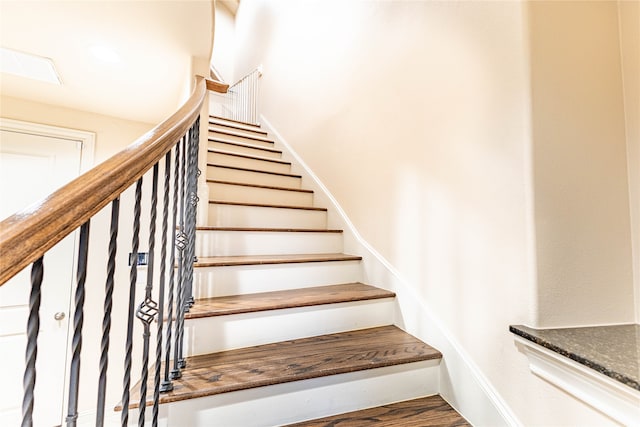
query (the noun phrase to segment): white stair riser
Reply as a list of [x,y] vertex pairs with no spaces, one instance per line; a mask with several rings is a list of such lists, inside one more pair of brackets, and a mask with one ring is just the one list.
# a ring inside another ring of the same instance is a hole
[[283,190],[255,187],[242,186],[229,184],[215,183],[210,182],[208,185],[210,200],[218,200],[239,202],[269,204],[313,207],[313,193]]
[[[268,386],[171,403],[160,406],[161,425],[207,426],[216,425],[227,427],[261,427],[281,425],[338,414],[436,394],[438,390],[440,371],[439,360],[430,360],[323,377]],[[137,420],[137,412],[130,416]]]
[[357,282],[362,280],[361,261],[331,261],[329,262],[321,262],[253,265],[247,266],[201,267],[194,269],[194,286],[193,290],[195,298],[202,298],[231,295],[236,295],[304,288],[324,285]]
[[261,312],[193,319],[185,319],[185,333],[184,350],[186,355],[190,356],[302,338],[347,331],[389,325],[393,323],[395,305],[393,299],[384,299],[275,310]]
[[196,255],[204,257],[221,256],[260,255],[312,254],[317,253],[341,253],[343,249],[343,238],[342,233],[298,232],[235,231],[198,231],[196,237]]
[[288,176],[278,175],[224,168],[212,166],[207,166],[207,178],[210,179],[261,185],[276,186],[290,188],[301,188],[301,178]]
[[224,133],[209,130],[208,137],[213,138],[218,138],[247,144],[263,146],[269,148],[274,148],[274,143],[267,138],[263,140],[264,139],[255,139],[247,137],[226,134]]
[[325,211],[263,207],[236,205],[214,204],[210,203],[208,213],[208,225],[212,226],[231,227],[272,228],[326,228],[327,220],[327,213]]
[[266,134],[258,128],[254,129],[243,127],[236,125],[232,126],[225,126],[212,123],[209,123],[209,131],[234,132],[245,136],[254,137],[265,138],[270,139],[267,134]]
[[237,167],[271,172],[284,173],[290,173],[291,165],[284,163],[280,163],[250,158],[240,157],[232,155],[220,153],[213,153],[209,152],[207,156],[208,163],[213,163],[221,165]]
[[257,156],[272,158],[276,159],[280,159],[282,155],[280,152],[269,151],[242,145],[227,144],[215,141],[208,141],[208,148],[210,149],[230,151],[236,153]]

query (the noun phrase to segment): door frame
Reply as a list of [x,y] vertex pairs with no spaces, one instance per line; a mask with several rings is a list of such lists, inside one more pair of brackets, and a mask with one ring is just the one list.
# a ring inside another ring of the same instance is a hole
[[30,134],[34,135],[51,137],[76,141],[82,144],[81,150],[80,173],[81,174],[91,169],[94,165],[95,144],[96,134],[92,132],[43,124],[0,117],[0,129],[7,131]]

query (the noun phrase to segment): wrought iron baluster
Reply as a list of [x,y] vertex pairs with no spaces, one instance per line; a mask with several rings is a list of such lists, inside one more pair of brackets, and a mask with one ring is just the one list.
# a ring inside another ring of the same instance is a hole
[[119,217],[119,205],[120,199],[116,198],[112,203],[110,230],[110,239],[108,252],[107,275],[105,289],[104,312],[102,326],[101,352],[99,368],[100,372],[98,388],[98,399],[97,404],[96,427],[102,427],[104,424],[104,416],[106,393],[106,377],[108,365],[109,338],[111,325],[111,320],[112,304],[114,285],[115,265],[117,249],[117,241]]
[[165,157],[164,178],[163,208],[162,215],[161,248],[159,278],[159,286],[158,313],[156,343],[156,351],[154,379],[153,412],[152,426],[157,426],[159,413],[159,401],[161,374],[162,346],[163,335],[164,311],[165,278],[166,270],[167,240],[168,222],[169,200],[171,152],[167,152]]
[[183,347],[184,309],[184,287],[185,283],[184,268],[185,250],[188,242],[188,238],[185,232],[185,227],[184,223],[185,219],[186,180],[186,160],[187,140],[186,138],[181,141],[182,147],[181,151],[180,174],[180,201],[179,216],[180,220],[176,240],[176,244],[178,251],[178,284],[176,310],[177,311],[176,326],[176,338],[174,350],[174,367],[171,373],[171,378],[176,379],[181,377],[181,370],[185,365],[182,355]]
[[199,173],[197,161],[198,161],[199,129],[199,118],[197,118],[190,130],[190,134],[189,147],[190,151],[189,158],[189,204],[187,208],[188,215],[187,218],[187,234],[189,237],[189,243],[187,257],[186,272],[186,288],[185,290],[186,298],[185,302],[187,311],[194,304],[193,291],[193,263],[195,262],[196,216],[197,209],[196,208],[199,199],[197,195],[197,181]]
[[74,333],[72,341],[72,358],[70,372],[69,399],[68,404],[68,414],[66,418],[67,427],[75,427],[78,415],[77,411],[80,374],[80,359],[82,344],[82,330],[84,317],[84,313],[83,309],[85,297],[85,287],[87,267],[88,247],[90,220],[89,220],[81,226],[78,256],[77,283],[74,305]]
[[128,421],[130,394],[131,370],[131,362],[133,346],[132,344],[133,336],[133,328],[135,304],[135,287],[137,280],[137,263],[139,244],[140,218],[141,210],[141,192],[143,180],[142,176],[136,183],[132,245],[132,255],[130,273],[130,283],[128,313],[127,334],[125,348],[125,353],[122,404],[121,422],[122,426],[128,426]]
[[31,289],[29,301],[29,314],[27,326],[27,344],[25,356],[26,365],[23,380],[23,384],[24,390],[22,406],[22,427],[33,427],[34,392],[36,377],[37,339],[40,326],[39,312],[41,300],[41,288],[43,276],[43,256],[33,263],[31,271]]
[[180,151],[181,142],[176,144],[175,153],[175,159],[173,189],[172,212],[172,230],[171,251],[169,264],[170,268],[169,284],[167,336],[165,354],[164,379],[161,388],[161,392],[171,391],[173,388],[171,380],[169,376],[170,362],[170,358],[172,346],[173,309],[174,303],[175,265],[176,257],[175,258],[176,238],[177,217],[178,205],[179,173],[180,169],[179,165],[181,156]]
[[143,349],[140,388],[139,413],[139,427],[144,427],[146,402],[148,373],[148,366],[150,342],[150,325],[158,313],[158,305],[152,298],[154,263],[157,210],[158,165],[157,162],[153,167],[152,187],[150,221],[149,236],[149,256],[147,272],[147,280],[145,290],[145,296],[143,301],[139,306],[136,312],[136,317],[143,322]]

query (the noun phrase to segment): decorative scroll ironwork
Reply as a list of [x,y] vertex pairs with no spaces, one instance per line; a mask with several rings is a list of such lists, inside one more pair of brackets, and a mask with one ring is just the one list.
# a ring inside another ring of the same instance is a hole
[[176,233],[175,240],[175,246],[181,251],[183,251],[187,248],[189,241],[187,234],[181,231],[177,231]]
[[[159,311],[157,303],[150,298],[145,298],[145,300],[141,303],[136,311],[136,317],[144,323],[145,327],[150,325],[156,317]],[[147,363],[148,361],[148,353],[147,355]]]

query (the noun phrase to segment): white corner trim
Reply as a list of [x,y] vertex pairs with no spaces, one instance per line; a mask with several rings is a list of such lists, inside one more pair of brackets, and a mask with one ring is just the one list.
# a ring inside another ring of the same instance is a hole
[[7,131],[23,133],[69,140],[81,143],[81,158],[79,175],[85,172],[94,166],[95,141],[96,137],[95,133],[91,132],[36,123],[22,121],[0,117],[0,128]]
[[339,215],[360,245],[374,258],[388,270],[391,274],[404,288],[411,296],[414,302],[418,302],[431,322],[435,326],[468,369],[478,384],[504,420],[506,425],[519,426],[523,425],[511,409],[468,354],[439,318],[435,317],[434,312],[425,304],[423,300],[388,260],[373,248],[360,234],[338,202],[323,183],[286,140],[271,124],[265,116],[260,114],[261,122],[274,137],[283,146],[321,190],[329,200],[335,210]]
[[626,426],[640,426],[640,391],[624,385],[596,371],[533,342],[515,335],[516,346],[527,356],[531,372],[561,389],[601,412]]

